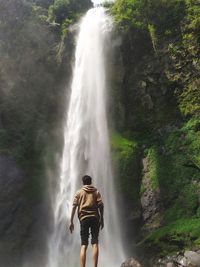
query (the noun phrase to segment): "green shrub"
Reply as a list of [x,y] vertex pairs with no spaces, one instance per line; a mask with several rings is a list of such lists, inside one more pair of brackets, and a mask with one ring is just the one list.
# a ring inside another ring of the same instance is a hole
[[151,148],[147,150],[147,154],[149,173],[149,178],[151,182],[152,188],[153,189],[157,189],[159,187],[159,183],[158,170],[158,163],[159,165],[158,158],[158,154],[155,148]]
[[52,4],[49,8],[49,16],[53,19],[55,19],[55,22],[60,24],[67,19],[71,20],[75,20],[78,17],[84,12],[92,6],[92,4],[90,0],[55,0],[53,6]]
[[138,195],[139,193],[137,183],[138,185],[138,170],[140,167],[138,164],[138,155],[139,151],[137,143],[124,137],[117,133],[112,134],[111,143],[114,162],[118,172],[118,183],[117,181],[118,190],[125,194],[131,202],[137,199],[138,199]]

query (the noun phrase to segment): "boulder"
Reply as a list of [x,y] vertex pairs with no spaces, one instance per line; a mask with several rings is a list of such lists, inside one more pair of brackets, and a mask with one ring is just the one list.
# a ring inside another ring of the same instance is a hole
[[188,266],[188,261],[186,257],[182,257],[182,258],[176,261],[182,266]]
[[200,267],[200,255],[197,253],[193,251],[186,251],[184,254],[187,259],[189,264],[195,267]]
[[130,258],[127,260],[123,263],[122,263],[121,267],[142,267],[142,266],[137,260],[133,258]]

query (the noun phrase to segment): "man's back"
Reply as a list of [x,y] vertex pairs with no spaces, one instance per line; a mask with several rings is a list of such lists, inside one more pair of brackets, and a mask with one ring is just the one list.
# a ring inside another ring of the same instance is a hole
[[91,217],[95,217],[99,220],[100,217],[99,212],[99,206],[103,204],[100,193],[97,190],[94,186],[90,185],[84,185],[76,194],[74,198],[73,204],[74,206],[78,206],[78,216],[80,221],[81,221],[86,218]]

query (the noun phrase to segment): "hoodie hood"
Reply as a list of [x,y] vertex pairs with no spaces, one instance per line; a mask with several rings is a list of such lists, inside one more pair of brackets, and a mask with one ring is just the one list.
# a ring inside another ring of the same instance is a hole
[[94,186],[90,185],[84,185],[83,188],[83,190],[87,192],[87,193],[91,193],[97,191],[97,190]]

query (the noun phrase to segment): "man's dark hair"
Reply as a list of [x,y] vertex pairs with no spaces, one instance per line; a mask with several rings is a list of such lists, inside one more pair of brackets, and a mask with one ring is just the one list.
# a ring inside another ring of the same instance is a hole
[[91,185],[92,181],[92,178],[88,175],[86,175],[82,177],[83,186],[84,185]]

